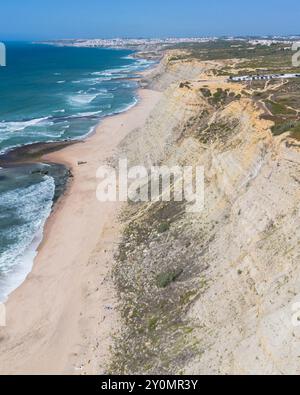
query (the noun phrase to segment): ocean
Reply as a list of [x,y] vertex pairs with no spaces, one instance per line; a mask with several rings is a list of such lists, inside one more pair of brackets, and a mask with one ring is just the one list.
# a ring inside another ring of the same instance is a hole
[[[7,67],[0,67],[0,156],[15,148],[33,143],[74,140],[86,137],[104,117],[127,110],[137,102],[136,92],[137,86],[136,78],[139,72],[149,67],[153,62],[132,57],[132,51],[110,49],[61,47],[29,43],[7,43]],[[0,168],[0,302],[5,301],[8,295],[22,283],[31,269],[38,246],[42,239],[43,227],[52,209],[54,198],[58,193],[64,172],[59,166],[40,164],[29,164]]]

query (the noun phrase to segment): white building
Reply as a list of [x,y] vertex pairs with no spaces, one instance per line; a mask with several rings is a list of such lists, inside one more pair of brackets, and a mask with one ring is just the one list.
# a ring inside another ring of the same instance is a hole
[[239,76],[233,77],[233,76],[229,78],[229,81],[236,82],[254,81],[261,80],[283,79],[300,78],[300,74],[272,74],[268,75],[260,75],[248,76],[250,75],[243,76]]

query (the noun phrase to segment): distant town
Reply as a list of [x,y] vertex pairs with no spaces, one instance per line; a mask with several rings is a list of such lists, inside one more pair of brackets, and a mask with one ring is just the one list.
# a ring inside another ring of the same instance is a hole
[[60,46],[87,47],[91,47],[114,48],[118,49],[121,48],[128,48],[145,47],[145,48],[161,46],[165,46],[183,43],[202,43],[214,41],[218,39],[217,37],[204,37],[202,38],[166,38],[162,39],[158,38],[122,38],[100,39],[99,38],[93,39],[66,39],[43,42],[43,43],[48,44],[52,44]]
[[250,45],[255,46],[259,45],[270,46],[274,44],[286,44],[287,46],[292,44],[296,41],[300,41],[300,36],[273,36],[251,37],[236,37],[232,36],[228,37],[213,37],[205,37],[165,38],[112,38],[104,39],[106,38],[84,39],[65,39],[42,42],[46,44],[51,44],[59,46],[88,47],[117,48],[128,48],[143,47],[148,49],[152,47],[162,46],[163,47],[171,45],[187,43],[202,43],[211,42],[219,40],[232,41],[238,41],[247,43]]

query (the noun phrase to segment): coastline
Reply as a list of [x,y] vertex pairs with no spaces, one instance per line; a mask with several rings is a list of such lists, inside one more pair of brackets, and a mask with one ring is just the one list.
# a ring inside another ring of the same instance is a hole
[[[53,203],[46,218],[44,219],[40,228],[35,234],[31,244],[27,247],[22,256],[27,263],[15,272],[9,284],[5,285],[6,290],[4,296],[0,299],[0,303],[5,303],[10,296],[25,280],[33,268],[34,260],[38,253],[41,242],[42,244],[45,225],[49,218],[55,210],[57,202],[64,194],[68,188],[73,176],[70,166],[62,159],[58,162],[54,160],[46,158],[48,154],[59,151],[74,144],[84,143],[87,139],[95,134],[97,130],[104,120],[121,114],[131,110],[139,103],[140,97],[139,93],[143,88],[141,85],[142,78],[158,66],[154,64],[144,71],[140,71],[139,76],[136,80],[140,85],[136,90],[136,94],[133,102],[126,107],[122,108],[111,113],[98,120],[98,124],[93,127],[85,134],[75,139],[71,139],[59,141],[51,141],[31,143],[15,147],[4,152],[0,156],[0,167],[5,169],[22,168],[25,166],[48,165],[50,170],[45,171],[45,175],[49,175],[54,179],[55,185],[55,190],[53,199]],[[52,174],[52,168],[60,167],[62,170],[60,175]],[[45,170],[33,170],[34,173],[43,175]]]
[[[0,373],[81,373],[99,373],[105,371],[105,364],[112,332],[117,320],[114,304],[113,286],[110,279],[110,263],[113,257],[114,247],[118,240],[118,225],[116,217],[120,207],[119,203],[99,203],[96,199],[96,171],[98,166],[111,156],[123,138],[136,128],[143,126],[150,112],[162,95],[155,91],[140,89],[138,93],[139,101],[136,106],[124,112],[106,118],[100,123],[95,132],[82,141],[72,143],[42,157],[46,162],[63,164],[70,169],[74,177],[63,196],[58,200],[45,226],[43,240],[39,247],[32,271],[22,285],[10,295],[6,304],[7,312],[7,328],[0,328]],[[87,162],[82,165],[78,162]]]
[[[66,193],[58,202],[46,225],[44,238],[33,270],[23,285],[12,294],[7,304],[7,327],[0,330],[0,373],[95,374],[139,375],[252,374],[259,372],[270,374],[299,373],[297,346],[300,336],[291,322],[291,306],[300,299],[300,292],[295,281],[299,276],[298,219],[295,215],[299,210],[299,138],[289,132],[274,133],[272,117],[265,117],[265,108],[258,105],[257,88],[246,90],[243,84],[231,83],[219,74],[233,64],[226,61],[201,61],[191,58],[189,53],[175,61],[167,52],[160,69],[139,84],[148,88],[140,92],[140,103],[128,112],[107,118],[86,140],[47,154],[42,160],[67,165],[75,175]],[[99,204],[95,199],[96,169],[107,160],[114,163],[118,154],[127,156],[129,165],[158,163],[164,165],[200,166],[205,169],[205,209],[200,213],[187,212],[185,202],[168,202],[132,205],[120,204]],[[288,88],[298,99],[299,88],[288,82],[288,87],[280,85],[265,87],[260,101],[267,105],[269,94],[281,96]]]

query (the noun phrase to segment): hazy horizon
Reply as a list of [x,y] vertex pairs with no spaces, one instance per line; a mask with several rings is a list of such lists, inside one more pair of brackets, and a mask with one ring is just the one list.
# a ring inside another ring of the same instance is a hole
[[289,34],[273,34],[251,35],[225,35],[221,36],[215,35],[204,35],[186,36],[182,35],[164,36],[152,36],[154,37],[146,36],[100,36],[80,37],[82,36],[75,37],[43,38],[21,39],[7,39],[1,40],[8,43],[19,42],[29,43],[30,42],[41,42],[67,40],[91,40],[95,39],[110,40],[119,39],[130,40],[135,39],[139,40],[162,39],[179,39],[208,38],[227,39],[232,37],[233,39],[237,38],[253,38],[251,39],[260,38],[267,38],[278,37],[282,38],[289,37],[300,37],[300,33],[293,33]]

